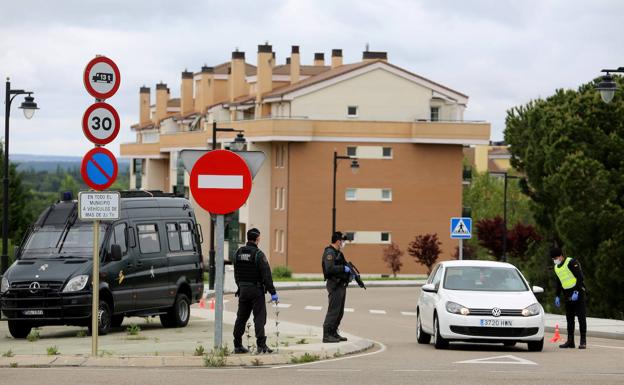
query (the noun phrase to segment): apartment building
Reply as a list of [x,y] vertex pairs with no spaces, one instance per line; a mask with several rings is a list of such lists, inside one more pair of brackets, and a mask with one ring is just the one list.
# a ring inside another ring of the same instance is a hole
[[[395,241],[403,251],[417,234],[437,233],[442,241],[442,259],[451,259],[458,242],[449,238],[449,217],[461,215],[463,146],[489,144],[490,123],[463,121],[463,115],[469,99],[466,95],[390,63],[386,52],[364,51],[360,62],[343,64],[342,50],[334,49],[328,64],[323,53],[314,53],[312,65],[303,65],[298,45],[293,47],[285,63],[278,65],[271,44],[259,45],[255,65],[247,62],[244,52],[233,51],[230,61],[212,67],[204,66],[197,72],[182,71],[179,98],[172,98],[167,84],[157,84],[155,98],[152,102],[150,87],[141,87],[139,94],[139,122],[130,128],[136,133],[136,142],[121,145],[121,156],[131,158],[131,188],[156,189],[188,193],[188,175],[183,169],[178,155],[181,149],[211,149],[213,123],[245,132],[248,150],[263,151],[268,157],[254,180],[252,192],[246,205],[230,217],[228,237],[231,251],[242,239],[247,228],[258,227],[263,234],[261,246],[269,255],[272,265],[287,265],[296,273],[319,273],[322,249],[329,243],[332,221],[333,154],[356,157],[360,166],[357,173],[352,173],[349,160],[338,161],[336,190],[337,229],[350,233],[354,239],[344,252],[365,273],[387,273],[388,269],[382,261],[382,248]],[[406,252],[402,274],[424,273],[426,269],[412,260]],[[218,133],[219,146],[223,147],[233,140],[234,133]],[[203,213],[199,219],[205,229],[209,226],[209,216]]]

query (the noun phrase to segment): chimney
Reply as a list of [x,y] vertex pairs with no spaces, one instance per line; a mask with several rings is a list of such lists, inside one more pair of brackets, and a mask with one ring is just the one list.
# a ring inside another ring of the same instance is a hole
[[342,57],[342,49],[333,49],[332,52],[332,58],[331,67],[332,69],[343,65]]
[[379,60],[386,61],[387,63],[387,52],[375,51],[370,51],[366,50],[368,51],[363,51],[363,61],[365,62]]
[[181,108],[181,115],[185,115],[193,112],[194,108],[193,102],[193,73],[186,70],[182,72],[182,75],[180,96]]
[[211,67],[204,65],[201,69],[201,79],[197,83],[197,87],[196,91],[197,95],[196,106],[196,111],[202,114],[206,112],[207,107],[213,104],[214,97],[213,96],[214,94],[212,84],[214,71],[213,67]]
[[300,59],[299,46],[292,46],[291,51],[290,70],[291,84],[295,83],[299,81],[300,71]]
[[286,63],[284,64],[289,65],[291,64],[291,58],[289,57],[286,58]]
[[156,85],[156,111],[154,119],[154,123],[157,124],[163,119],[167,116],[167,106],[169,99],[169,90],[166,84],[161,82]]
[[268,44],[258,45],[257,71],[256,98],[257,102],[260,102],[263,94],[272,91],[272,59],[273,61],[272,46]]
[[140,89],[140,119],[139,124],[142,125],[150,123],[151,120],[150,115],[150,88],[143,85]]
[[325,65],[324,58],[324,53],[315,53],[314,56],[314,66],[323,66]]
[[231,72],[229,78],[229,88],[230,102],[233,102],[235,99],[248,93],[248,89],[247,84],[245,78],[245,53],[237,51],[232,51],[231,66]]

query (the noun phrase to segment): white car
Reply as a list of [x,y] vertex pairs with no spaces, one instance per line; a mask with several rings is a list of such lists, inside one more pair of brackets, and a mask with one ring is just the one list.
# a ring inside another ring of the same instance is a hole
[[543,350],[544,334],[544,311],[533,293],[543,293],[543,288],[536,286],[529,288],[529,284],[517,268],[507,263],[488,261],[443,261],[436,265],[427,282],[423,287],[417,305],[417,341],[422,344],[429,344],[432,338],[436,349],[447,348],[450,341],[467,341],[493,343],[501,343],[511,347],[517,342],[527,342],[529,352]]

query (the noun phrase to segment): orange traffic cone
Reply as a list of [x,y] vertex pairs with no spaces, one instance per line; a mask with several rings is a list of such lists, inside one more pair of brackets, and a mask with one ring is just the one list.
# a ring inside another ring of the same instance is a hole
[[559,329],[559,325],[557,323],[555,326],[555,330],[554,335],[550,340],[551,343],[555,343],[559,341],[561,338]]
[[206,308],[205,303],[205,301],[203,297],[200,300],[199,304],[199,308],[205,309]]
[[211,298],[209,308],[209,310],[213,310],[214,312],[215,308],[215,299],[213,298]]

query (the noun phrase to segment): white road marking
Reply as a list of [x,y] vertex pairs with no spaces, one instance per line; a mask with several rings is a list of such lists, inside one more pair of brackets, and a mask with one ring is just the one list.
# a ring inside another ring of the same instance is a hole
[[378,310],[370,309],[369,312],[371,314],[386,314],[386,311],[384,310]]
[[455,362],[455,363],[470,364],[510,364],[533,365],[538,365],[535,362],[521,358],[511,355],[503,355],[501,356],[496,356],[478,359],[468,360]]
[[624,349],[624,347],[615,346],[599,345],[595,345],[593,344],[588,347],[595,347],[607,348],[618,349]]
[[367,353],[358,354],[350,355],[343,357],[324,360],[306,363],[298,364],[291,364],[276,366],[271,367],[271,369],[289,369],[295,367],[303,366],[316,365],[333,362],[351,359],[374,355],[385,352],[387,348],[383,343],[376,341],[372,341],[381,347],[379,350],[373,352]]
[[402,311],[401,314],[405,316],[417,316],[417,313],[415,312],[410,312]]
[[344,312],[346,312],[353,313],[354,311],[354,309],[352,308],[344,308]]
[[198,188],[203,189],[243,189],[243,175],[198,175]]
[[393,372],[456,372],[459,370],[453,370],[441,369],[435,370],[437,369],[399,369],[397,370],[393,370]]
[[289,308],[293,305],[290,304],[278,303],[277,307],[280,308]]
[[320,311],[322,308],[322,306],[305,306],[304,310]]

